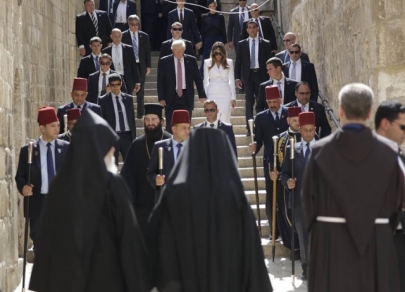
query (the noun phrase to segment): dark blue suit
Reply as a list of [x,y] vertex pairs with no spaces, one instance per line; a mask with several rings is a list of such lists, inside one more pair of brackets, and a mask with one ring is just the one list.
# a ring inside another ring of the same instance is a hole
[[272,114],[269,109],[258,113],[254,122],[255,126],[255,135],[254,139],[256,143],[256,154],[264,144],[263,160],[264,174],[266,186],[266,214],[268,214],[269,225],[271,226],[272,220],[271,213],[272,215],[272,191],[273,185],[269,173],[269,167],[273,170],[273,142],[272,137],[280,134],[288,129],[287,119],[288,113],[287,109],[284,107],[282,107],[282,111],[280,117],[280,121],[278,125],[276,123]]
[[159,161],[158,152],[159,147],[163,147],[163,175],[165,176],[165,180],[167,180],[175,164],[173,149],[172,142],[172,138],[167,139],[156,142],[153,148],[151,156],[149,163],[147,174],[147,179],[149,183],[150,183],[152,187],[157,188],[155,183],[155,179],[159,172],[158,159]]
[[[256,112],[258,113],[269,108],[268,107],[266,100],[265,90],[266,86],[271,86],[269,85],[278,84],[272,79],[269,80],[260,84],[259,95],[256,105]],[[295,94],[295,87],[297,83],[297,82],[291,79],[287,78],[285,78],[284,89],[284,94],[283,103],[284,105],[295,100],[296,99]]]
[[[312,63],[306,62],[301,60],[301,81],[304,81],[309,83],[310,84],[311,94],[311,100],[315,101],[316,102],[317,100],[319,91],[318,86],[317,78],[314,66]],[[291,62],[286,62],[288,63],[284,63],[282,69],[285,76],[286,77],[290,77],[289,75],[290,65],[291,67]]]
[[[73,109],[74,107],[73,101],[69,103],[59,107],[57,111],[57,115],[60,123],[60,134],[64,133],[64,114],[65,116],[67,110],[69,109]],[[90,109],[97,114],[101,116],[102,116],[100,106],[96,104],[86,101],[85,101],[81,107],[81,109],[88,108]]]
[[[41,164],[39,144],[39,139],[33,143],[33,147],[31,171],[31,179],[30,183],[34,185],[33,190],[33,195],[29,197],[29,207],[30,229],[30,236],[35,244],[38,237],[40,222],[41,211],[45,200],[45,195],[41,194],[42,177],[41,174]],[[26,145],[21,148],[16,176],[15,179],[18,191],[22,194],[23,187],[28,183],[28,166],[27,162],[28,156],[28,145]],[[55,139],[55,161],[56,173],[62,162],[68,147],[69,143],[63,140]]]
[[198,30],[196,22],[194,13],[191,9],[185,8],[183,8],[183,22],[180,21],[177,8],[169,12],[168,16],[167,33],[167,39],[170,39],[172,37],[171,32],[171,25],[175,22],[181,22],[183,26],[183,31],[182,38],[188,40],[194,44],[199,43],[201,40],[201,36]]
[[[235,135],[233,131],[233,127],[232,124],[226,123],[222,121],[218,120],[218,129],[220,129],[224,131],[227,135],[231,143],[231,145],[235,153],[237,159],[238,156],[237,153],[236,141],[235,140]],[[204,122],[196,125],[192,128],[202,128],[207,127],[207,121]]]
[[[310,100],[309,103],[309,111],[314,112],[315,116],[315,121],[316,131],[319,137],[322,138],[327,136],[332,133],[331,132],[331,128],[327,119],[327,118],[324,107],[320,104],[314,101]],[[293,107],[298,106],[297,100],[295,100],[285,105],[285,107]]]
[[[116,17],[117,9],[120,1],[118,0],[119,1],[115,1],[113,5],[113,12],[112,16],[113,20],[111,22],[113,28],[118,28],[122,31],[127,30],[129,27],[127,21],[127,19],[124,20],[126,22],[124,23],[118,23]],[[126,14],[127,18],[131,15],[136,14],[137,14],[136,4],[135,2],[131,0],[128,0],[126,1],[127,5],[126,10]]]
[[[99,83],[100,71],[97,71],[89,75],[88,80],[88,95],[86,99],[87,101],[96,104],[98,103],[99,94],[98,96],[99,88]],[[122,84],[121,91],[128,94],[124,78],[124,76],[120,74],[120,75],[122,79]],[[112,70],[110,70],[110,74],[114,73],[119,74],[119,73]],[[108,76],[106,76],[106,83],[108,86]]]

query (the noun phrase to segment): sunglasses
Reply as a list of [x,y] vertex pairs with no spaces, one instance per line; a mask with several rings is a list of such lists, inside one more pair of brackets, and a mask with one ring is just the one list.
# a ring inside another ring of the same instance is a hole
[[222,52],[214,52],[213,54],[214,56],[221,55],[222,57]]
[[399,128],[403,131],[405,131],[405,125],[403,125],[395,121],[393,122],[397,124],[398,124]]
[[113,83],[109,84],[111,88],[112,87],[116,87],[121,86],[121,83],[119,83],[111,84]]
[[139,26],[139,23],[129,23],[130,26]]
[[289,51],[290,54],[298,54],[301,52],[299,51]]
[[182,28],[172,28],[173,31],[181,31],[184,29]]
[[100,65],[105,66],[111,65],[111,62],[100,62]]
[[298,92],[298,94],[303,95],[310,95],[310,92]]
[[292,40],[290,39],[287,39],[283,40],[283,42],[290,42]]
[[204,109],[205,114],[206,113],[211,112],[213,113],[218,109],[212,108],[208,109]]

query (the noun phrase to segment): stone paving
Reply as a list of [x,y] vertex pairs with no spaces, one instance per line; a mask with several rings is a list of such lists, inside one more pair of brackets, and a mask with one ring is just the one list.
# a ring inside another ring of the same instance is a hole
[[[291,277],[291,262],[288,258],[277,256],[274,263],[268,259],[265,260],[268,270],[272,285],[275,292],[290,292],[294,291],[301,292],[307,292],[307,282],[301,280],[296,276],[300,276],[302,272],[300,262],[296,262],[295,269],[296,278],[295,283],[295,288],[292,284]],[[27,276],[26,285],[28,288],[29,278],[31,276],[32,264],[27,264]],[[22,292],[22,280],[19,286],[14,292]],[[30,290],[26,290],[27,292],[32,291]]]

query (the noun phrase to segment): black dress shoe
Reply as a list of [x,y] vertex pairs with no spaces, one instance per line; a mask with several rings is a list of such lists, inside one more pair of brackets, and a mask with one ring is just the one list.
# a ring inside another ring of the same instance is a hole
[[303,272],[301,276],[301,280],[306,281],[307,279],[307,277],[306,272]]
[[249,131],[248,130],[246,136],[249,137],[251,136],[251,132]]

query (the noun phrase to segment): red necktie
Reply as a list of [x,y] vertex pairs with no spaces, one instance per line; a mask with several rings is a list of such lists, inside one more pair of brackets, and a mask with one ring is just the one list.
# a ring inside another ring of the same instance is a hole
[[177,94],[180,98],[183,94],[182,75],[182,68],[180,59],[178,59],[177,70]]

